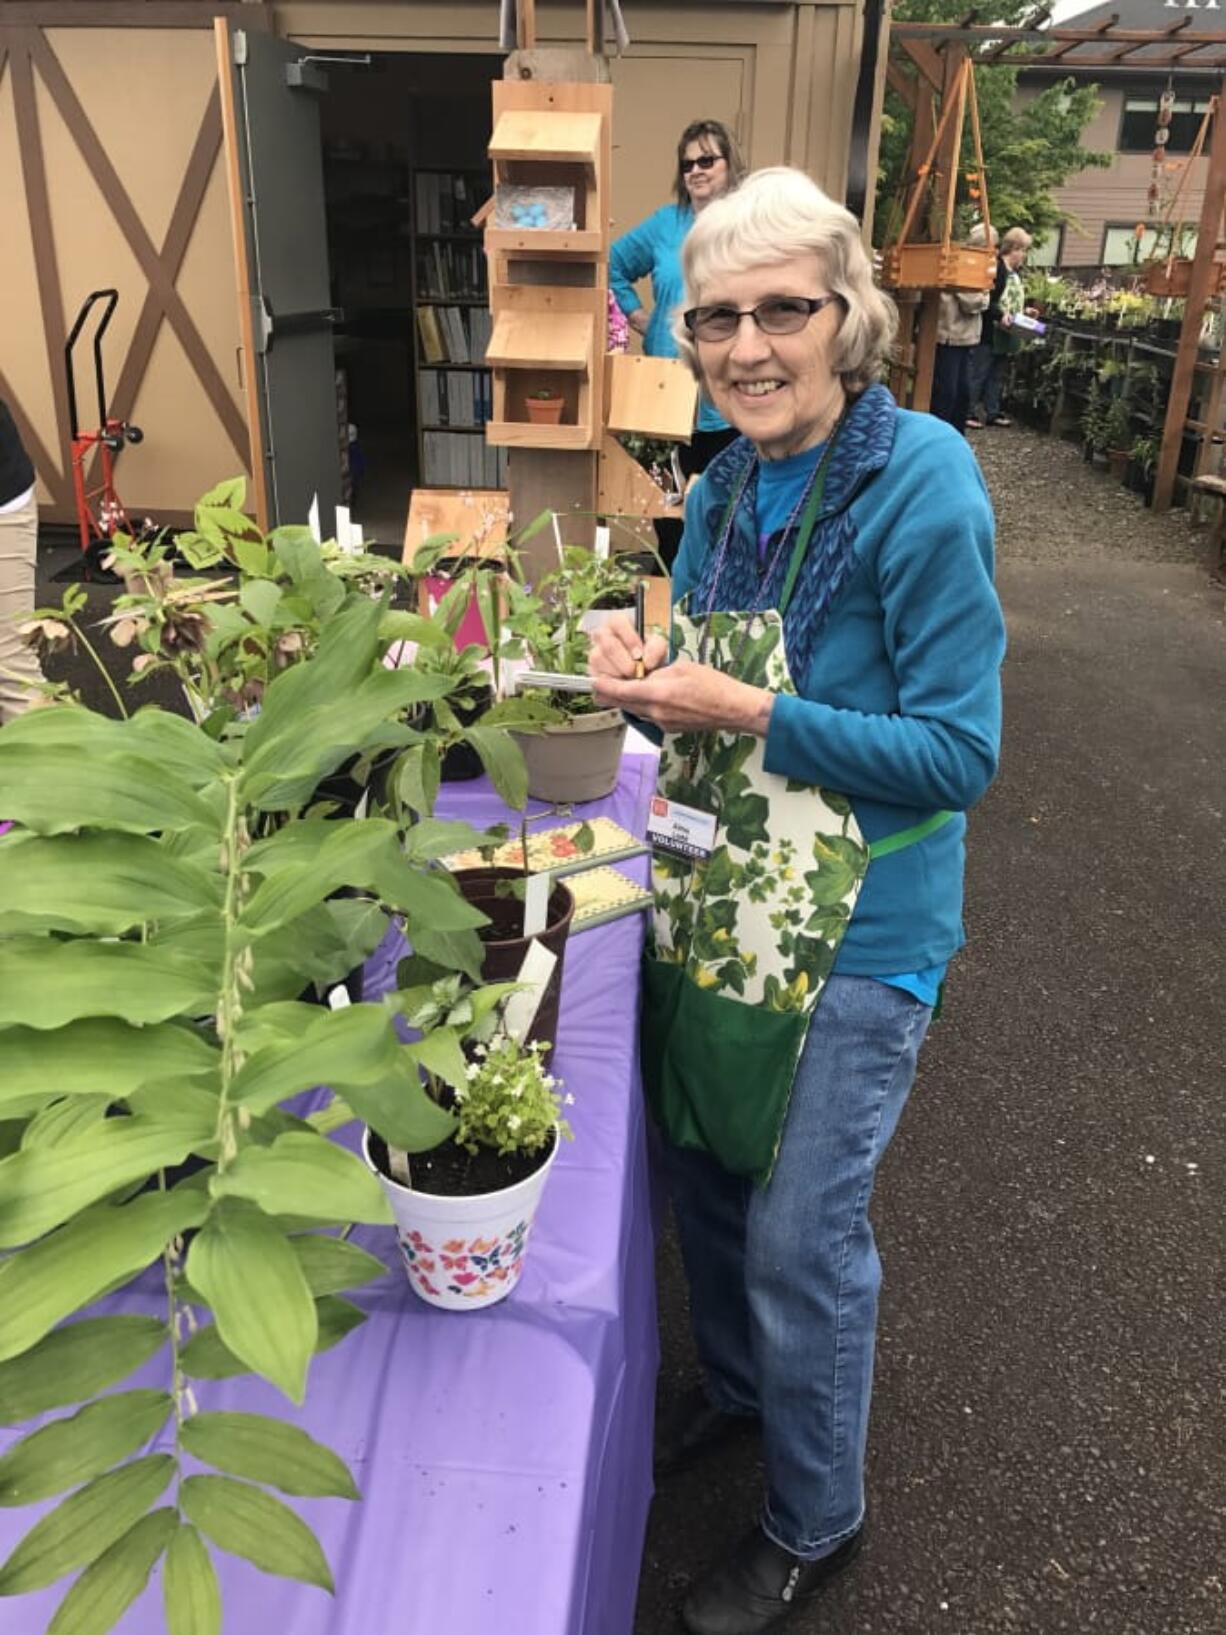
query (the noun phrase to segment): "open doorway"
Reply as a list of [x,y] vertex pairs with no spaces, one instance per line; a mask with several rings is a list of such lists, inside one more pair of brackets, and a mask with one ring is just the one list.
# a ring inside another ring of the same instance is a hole
[[349,480],[353,513],[369,541],[396,546],[401,541],[413,486],[481,486],[490,476],[482,426],[488,415],[488,373],[480,366],[484,351],[483,320],[488,304],[482,236],[468,220],[488,195],[491,82],[502,73],[503,59],[495,55],[377,53],[368,67],[331,68],[328,93],[320,101],[331,299],[343,315],[335,325],[338,410],[352,428]]

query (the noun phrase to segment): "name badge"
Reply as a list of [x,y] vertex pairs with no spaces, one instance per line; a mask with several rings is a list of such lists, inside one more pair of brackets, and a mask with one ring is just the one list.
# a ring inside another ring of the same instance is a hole
[[716,814],[687,806],[657,795],[651,801],[646,832],[647,839],[653,850],[694,861],[708,861],[715,847],[717,824]]

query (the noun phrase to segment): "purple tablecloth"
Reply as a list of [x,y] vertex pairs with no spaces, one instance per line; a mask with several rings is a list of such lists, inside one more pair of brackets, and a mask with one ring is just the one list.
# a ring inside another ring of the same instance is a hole
[[[576,1139],[562,1148],[544,1194],[520,1284],[505,1302],[482,1311],[454,1314],[435,1311],[414,1296],[400,1267],[391,1228],[359,1228],[353,1239],[385,1259],[392,1273],[354,1296],[370,1314],[364,1325],[313,1364],[305,1408],[295,1411],[272,1387],[251,1378],[195,1386],[200,1408],[240,1408],[286,1416],[329,1444],[349,1463],[363,1495],[362,1502],[291,1500],[320,1536],[338,1585],[335,1599],[215,1552],[223,1587],[226,1635],[625,1635],[631,1627],[651,1481],[650,1452],[657,1353],[651,1224],[644,1128],[635,1045],[642,918],[639,914],[581,934],[567,945],[556,1070],[576,1099],[568,1113]],[[640,834],[656,766],[652,756],[626,756],[615,794],[582,812],[606,814]],[[2,1635],[34,1635],[45,1628],[65,1586],[0,1603]],[[483,781],[445,787],[440,813],[485,825],[504,813]],[[162,1635],[160,1573],[116,1628],[123,1635]],[[159,1279],[149,1273],[99,1309],[158,1312]],[[0,1510],[0,1560],[45,1508]],[[396,951],[386,943],[367,967],[372,992],[393,976]],[[164,1384],[164,1358],[127,1384]],[[643,861],[621,866],[645,878]]]

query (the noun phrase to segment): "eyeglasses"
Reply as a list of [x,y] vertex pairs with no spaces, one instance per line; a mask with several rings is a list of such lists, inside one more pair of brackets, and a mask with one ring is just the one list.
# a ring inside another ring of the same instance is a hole
[[811,317],[831,303],[843,299],[835,294],[814,298],[794,296],[768,298],[752,308],[740,310],[717,305],[695,307],[683,313],[683,321],[688,332],[696,339],[706,341],[723,341],[732,338],[738,331],[741,319],[746,316],[752,317],[759,330],[771,335],[783,335],[796,333],[804,329]]
[[684,159],[680,161],[680,171],[683,176],[688,174],[697,167],[704,172],[711,170],[724,156],[720,154],[704,153],[693,159]]

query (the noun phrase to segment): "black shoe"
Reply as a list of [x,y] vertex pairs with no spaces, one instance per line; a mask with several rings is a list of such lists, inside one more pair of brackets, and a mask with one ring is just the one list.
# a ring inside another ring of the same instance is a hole
[[701,1385],[689,1389],[662,1419],[657,1429],[654,1474],[659,1479],[681,1471],[727,1443],[760,1426],[758,1415],[726,1413],[712,1405]]
[[865,1531],[863,1525],[832,1553],[815,1561],[807,1561],[778,1546],[758,1526],[737,1548],[729,1559],[715,1568],[689,1592],[682,1609],[682,1622],[691,1635],[756,1635],[775,1626],[820,1591],[829,1580],[855,1560]]

